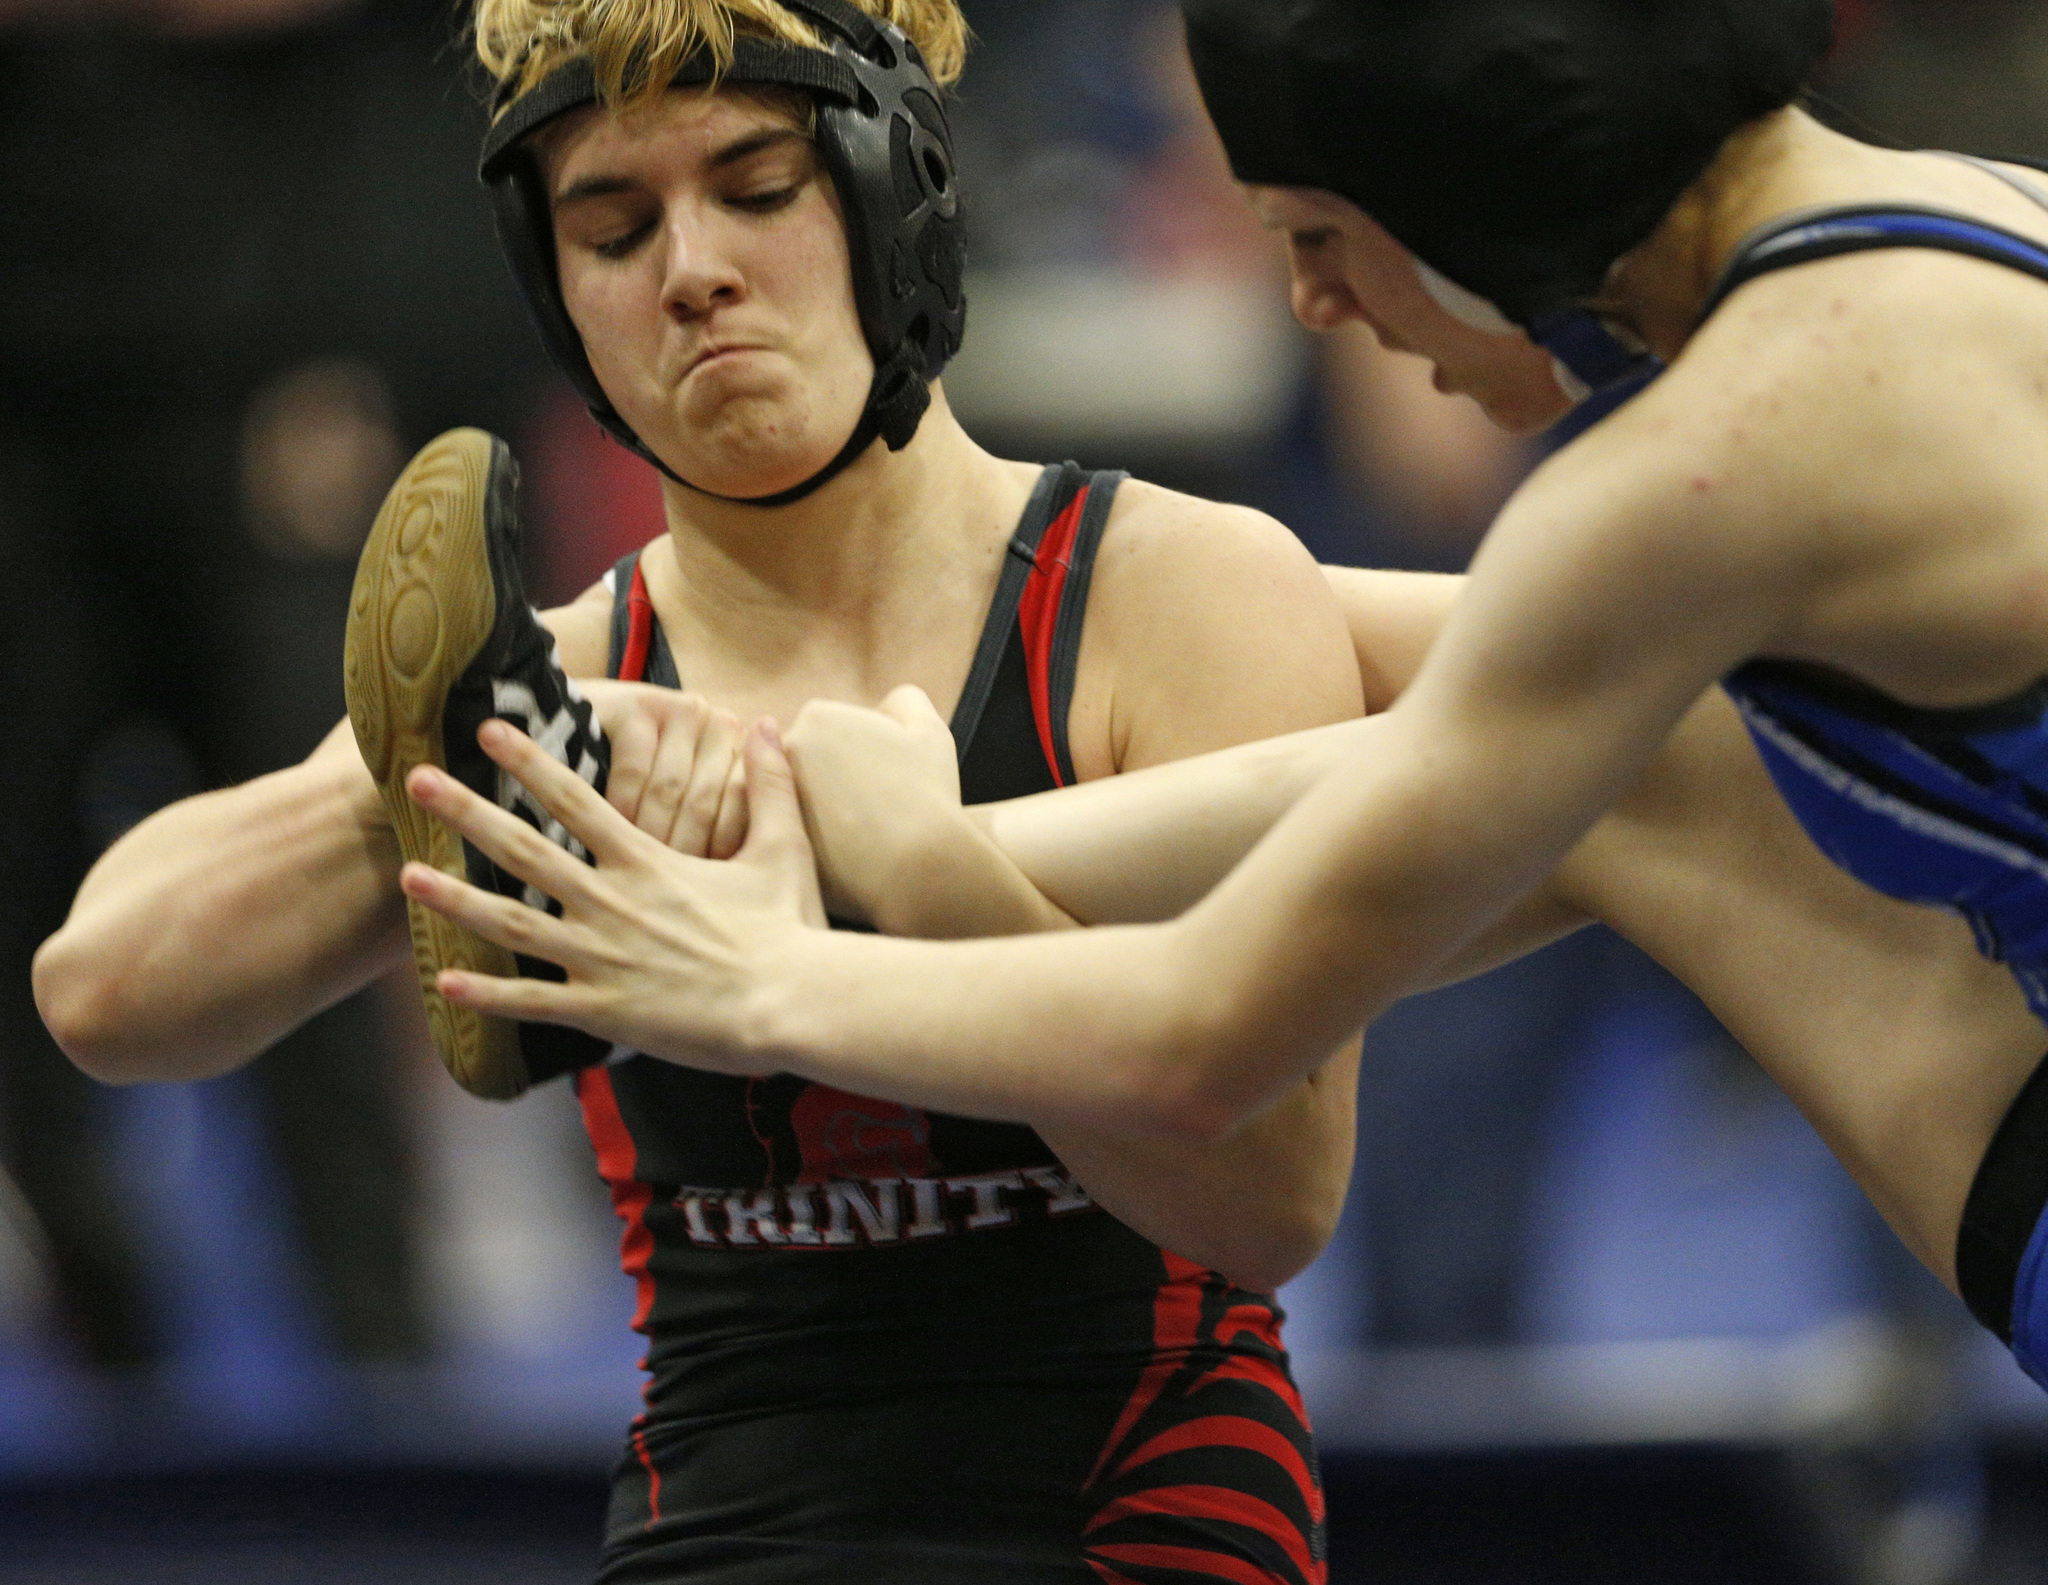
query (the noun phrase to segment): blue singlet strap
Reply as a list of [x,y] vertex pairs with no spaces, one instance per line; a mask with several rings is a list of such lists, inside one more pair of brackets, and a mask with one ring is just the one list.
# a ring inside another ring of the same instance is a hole
[[1946,210],[1890,205],[1831,209],[1790,216],[1767,225],[1740,245],[1700,312],[1704,323],[1736,290],[1762,274],[1825,258],[1885,248],[1917,247],[1956,252],[2015,268],[2048,282],[2048,248],[2002,229]]

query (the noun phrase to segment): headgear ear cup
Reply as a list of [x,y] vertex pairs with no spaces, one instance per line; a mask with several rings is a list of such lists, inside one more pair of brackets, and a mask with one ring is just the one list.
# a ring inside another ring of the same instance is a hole
[[[964,332],[964,223],[950,133],[939,90],[912,41],[898,29],[841,0],[778,0],[824,33],[830,48],[814,51],[743,33],[721,81],[797,87],[813,95],[818,104],[818,147],[846,215],[855,300],[876,372],[861,417],[845,446],[821,471],[790,490],[744,503],[772,507],[803,499],[836,476],[880,439],[894,451],[910,443],[929,405],[929,385],[959,348]],[[563,114],[601,101],[589,57],[578,56],[499,112],[485,140],[479,175],[492,192],[500,242],[545,346],[605,431],[672,478],[690,487],[622,419],[597,380],[560,292],[549,204],[527,138]],[[704,86],[712,82],[712,63],[700,53],[684,61],[669,86]]]

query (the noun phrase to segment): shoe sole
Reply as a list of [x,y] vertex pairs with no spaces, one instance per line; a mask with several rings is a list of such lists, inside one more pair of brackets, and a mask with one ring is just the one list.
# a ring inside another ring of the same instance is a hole
[[[356,741],[392,820],[404,858],[467,880],[462,838],[411,801],[404,779],[419,764],[448,768],[441,720],[449,689],[487,642],[497,616],[489,561],[485,512],[495,440],[483,431],[459,428],[434,440],[409,463],[383,502],[362,553],[350,601],[343,658],[347,706]],[[408,899],[407,908],[416,967],[434,1044],[455,1082],[479,1097],[510,1100],[529,1086],[516,1023],[448,1003],[435,988],[443,968],[514,978],[519,973],[513,954]]]

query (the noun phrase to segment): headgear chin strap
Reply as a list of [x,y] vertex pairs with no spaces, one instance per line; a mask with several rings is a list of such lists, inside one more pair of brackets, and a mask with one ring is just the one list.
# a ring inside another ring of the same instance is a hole
[[[929,385],[959,348],[965,323],[963,220],[950,132],[937,86],[909,37],[842,0],[777,0],[825,33],[830,50],[807,49],[748,34],[736,37],[733,61],[720,82],[801,88],[818,101],[817,147],[840,198],[848,232],[856,306],[876,370],[862,414],[845,446],[822,470],[789,490],[756,499],[720,496],[682,478],[627,425],[598,381],[561,294],[548,193],[528,139],[561,115],[601,102],[595,70],[587,55],[572,59],[499,113],[485,139],[478,174],[492,192],[498,235],[544,345],[606,433],[679,483],[714,498],[763,507],[788,505],[819,490],[882,439],[893,452],[910,444],[930,403]],[[683,62],[669,87],[707,86],[714,80],[714,65],[701,51]]]
[[1575,405],[1624,385],[1639,389],[1662,371],[1663,364],[1650,352],[1621,338],[1604,318],[1585,308],[1569,308],[1542,316],[1527,328],[1530,338],[1550,353],[1560,370],[1559,382]]

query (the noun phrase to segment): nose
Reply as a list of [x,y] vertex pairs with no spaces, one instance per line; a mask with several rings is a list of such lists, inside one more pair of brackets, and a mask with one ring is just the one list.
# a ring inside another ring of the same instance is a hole
[[1315,332],[1324,332],[1364,317],[1349,287],[1341,280],[1297,263],[1293,270],[1290,295],[1293,314],[1305,328]]
[[721,246],[716,226],[683,206],[664,220],[663,233],[666,244],[662,290],[663,309],[673,318],[686,325],[700,321],[718,309],[740,302],[746,295],[745,278],[730,250]]

